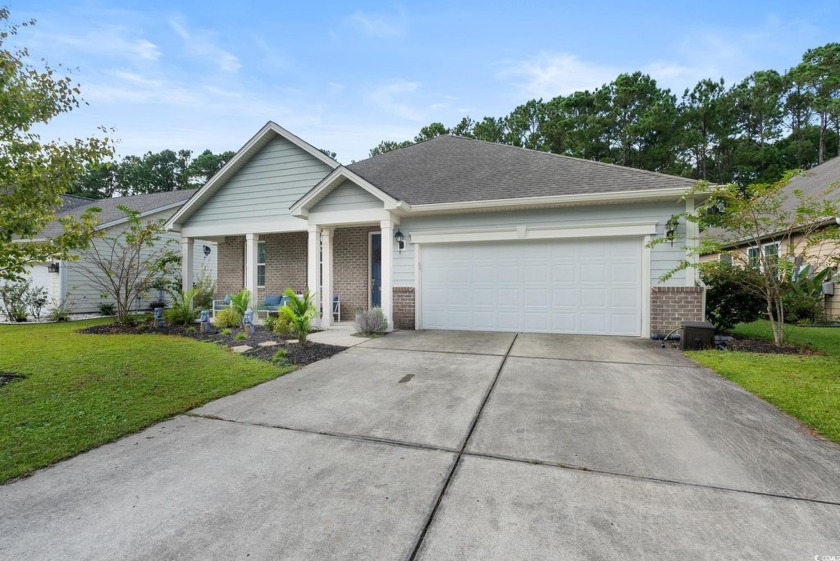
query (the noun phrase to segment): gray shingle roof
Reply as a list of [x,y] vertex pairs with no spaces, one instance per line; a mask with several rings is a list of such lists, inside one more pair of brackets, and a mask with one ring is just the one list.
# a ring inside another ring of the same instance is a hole
[[689,189],[695,182],[689,179],[625,167],[449,135],[445,135],[345,166],[394,198],[412,205],[566,195],[680,188]]
[[70,216],[78,217],[89,208],[101,208],[98,218],[99,224],[105,224],[125,217],[124,212],[117,207],[122,205],[142,213],[180,203],[186,202],[196,191],[195,189],[141,195],[93,200],[76,197],[64,196],[61,210],[56,214],[56,219],[50,222],[42,233],[36,237],[41,238],[51,238],[61,233],[61,225],[58,220],[63,217]]

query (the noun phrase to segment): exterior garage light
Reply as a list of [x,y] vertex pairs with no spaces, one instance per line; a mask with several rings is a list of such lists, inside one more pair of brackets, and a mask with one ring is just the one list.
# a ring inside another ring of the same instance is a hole
[[676,234],[677,229],[679,224],[679,217],[673,214],[666,224],[666,239],[670,241],[672,247],[673,246]]
[[405,246],[405,238],[401,231],[398,229],[394,235],[394,238],[397,243],[400,254],[401,252]]
[[58,273],[60,269],[60,266],[58,262],[52,262],[48,264],[48,272],[51,273]]

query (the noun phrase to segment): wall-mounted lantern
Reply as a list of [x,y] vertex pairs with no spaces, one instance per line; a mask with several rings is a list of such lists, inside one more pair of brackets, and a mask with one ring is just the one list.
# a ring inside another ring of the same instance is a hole
[[401,252],[405,247],[405,237],[399,229],[398,229],[394,235],[394,238],[397,243],[399,252],[401,253]]
[[48,264],[48,272],[51,273],[59,273],[60,269],[60,264],[57,262],[52,262]]
[[203,245],[203,254],[206,258],[207,257],[209,256],[211,252],[211,248],[207,245]]
[[670,241],[672,247],[676,236],[677,229],[679,224],[679,217],[673,214],[666,224],[666,230],[665,235],[666,239]]

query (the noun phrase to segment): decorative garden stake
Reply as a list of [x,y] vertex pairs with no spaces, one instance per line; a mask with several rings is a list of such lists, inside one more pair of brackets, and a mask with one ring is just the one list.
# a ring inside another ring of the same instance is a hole
[[206,310],[200,311],[200,333],[205,334],[209,333],[209,318],[210,312]]
[[245,334],[249,336],[253,334],[254,330],[253,317],[254,313],[249,307],[244,314],[243,319],[243,325]]
[[154,309],[154,323],[156,328],[159,328],[163,326],[163,309],[159,307]]

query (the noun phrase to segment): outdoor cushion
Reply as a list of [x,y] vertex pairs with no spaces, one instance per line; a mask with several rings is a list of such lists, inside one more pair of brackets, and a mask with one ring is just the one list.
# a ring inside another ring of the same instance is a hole
[[265,307],[276,307],[280,306],[282,300],[282,296],[278,295],[265,295]]

